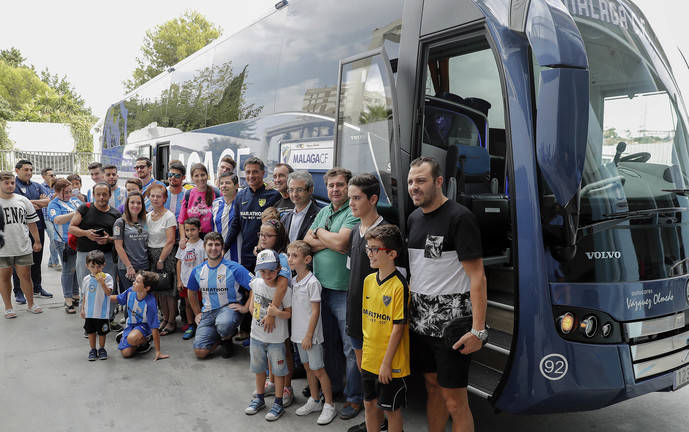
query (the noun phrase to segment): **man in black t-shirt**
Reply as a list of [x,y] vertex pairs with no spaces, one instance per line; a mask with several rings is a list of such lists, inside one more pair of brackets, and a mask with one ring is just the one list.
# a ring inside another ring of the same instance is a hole
[[[85,276],[89,274],[86,264],[86,255],[93,250],[101,250],[105,256],[105,263],[104,272],[109,273],[115,281],[117,275],[113,255],[113,228],[115,221],[122,215],[119,211],[109,206],[108,202],[110,198],[111,190],[107,183],[97,183],[93,188],[94,202],[81,205],[71,220],[68,232],[77,237],[77,258],[76,262],[77,282],[81,285]],[[117,331],[122,329],[118,323],[111,323],[111,329]],[[114,316],[115,308],[111,308],[111,320]]]
[[[427,405],[427,419],[430,432],[444,431],[449,415],[453,422],[453,430],[473,431],[473,420],[468,403],[467,389],[470,354],[480,349],[487,336],[485,321],[487,299],[485,274],[483,267],[480,234],[475,216],[467,208],[446,198],[442,192],[443,179],[437,161],[431,158],[422,157],[412,161],[408,176],[408,192],[414,204],[418,207],[408,218],[408,248],[410,275],[410,325],[413,368],[423,373],[428,394]],[[464,334],[450,347],[442,337],[445,324],[456,318],[473,316],[471,331]]]

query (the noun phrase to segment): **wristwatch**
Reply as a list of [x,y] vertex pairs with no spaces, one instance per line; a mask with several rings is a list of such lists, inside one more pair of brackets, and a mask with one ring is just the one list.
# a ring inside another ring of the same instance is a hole
[[487,341],[488,337],[488,333],[487,329],[481,330],[480,331],[473,328],[469,332],[480,339],[484,345]]

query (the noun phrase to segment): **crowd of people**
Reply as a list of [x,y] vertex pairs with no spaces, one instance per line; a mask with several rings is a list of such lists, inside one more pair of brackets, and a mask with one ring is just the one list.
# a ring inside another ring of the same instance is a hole
[[[32,183],[33,165],[25,159],[16,164],[16,173],[0,172],[0,202],[5,220],[5,246],[0,249],[0,288],[7,318],[16,318],[11,296],[14,285],[15,301],[34,313],[42,312],[33,297],[53,297],[41,287],[41,261],[46,230],[50,241],[50,268],[60,270],[65,312],[82,316],[84,335],[89,341],[88,360],[107,359],[106,334],[116,330],[118,347],[124,358],[145,353],[155,346],[155,360],[162,359],[161,338],[176,333],[179,318],[183,340],[193,339],[193,353],[202,360],[218,351],[223,358],[232,357],[237,342],[249,347],[251,373],[255,375],[256,389],[244,413],[252,416],[267,407],[266,397],[275,395],[265,420],[276,421],[295,400],[291,379],[305,373],[308,385],[301,391],[308,399],[295,413],[302,416],[318,412],[317,424],[328,424],[338,416],[349,420],[365,410],[365,420],[348,431],[402,430],[402,408],[406,407],[407,377],[413,372],[423,374],[428,395],[427,408],[429,431],[442,431],[451,415],[454,430],[474,430],[466,391],[470,358],[485,342],[486,285],[478,226],[472,212],[443,196],[440,166],[434,159],[423,157],[412,161],[408,176],[408,192],[417,209],[409,216],[406,234],[377,213],[380,182],[374,174],[355,175],[343,168],[332,168],[323,175],[329,201],[323,208],[314,198],[314,181],[310,173],[277,163],[269,186],[265,183],[265,162],[252,156],[243,164],[246,186],[241,189],[233,158],[223,157],[214,185],[204,164],[192,164],[186,185],[187,168],[178,161],[170,161],[166,184],[153,178],[150,159],[139,156],[134,165],[136,175],[120,187],[117,166],[92,163],[87,167],[95,185],[83,195],[78,174],[59,180],[49,167],[41,171],[45,184]],[[338,397],[345,399],[338,413],[333,402]]]

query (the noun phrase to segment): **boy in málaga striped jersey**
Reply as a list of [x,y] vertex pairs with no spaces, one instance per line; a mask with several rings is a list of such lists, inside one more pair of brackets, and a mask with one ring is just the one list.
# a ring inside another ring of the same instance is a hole
[[[104,346],[109,329],[110,304],[109,297],[114,285],[112,276],[102,271],[105,265],[105,257],[103,251],[93,250],[87,254],[86,265],[91,274],[84,277],[81,286],[81,295],[83,300],[81,304],[81,317],[85,319],[84,328],[88,336],[90,348],[88,360],[93,361],[97,359],[106,360],[108,356]],[[96,351],[96,335],[98,335],[99,349]]]

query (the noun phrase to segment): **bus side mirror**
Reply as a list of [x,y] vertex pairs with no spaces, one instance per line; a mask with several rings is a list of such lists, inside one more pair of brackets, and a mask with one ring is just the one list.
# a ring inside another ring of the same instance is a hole
[[553,256],[562,262],[574,257],[579,212],[577,194],[581,181],[587,143],[589,100],[589,72],[584,69],[560,67],[562,68],[545,68],[540,73],[540,84],[537,103],[536,146],[537,162],[543,178],[554,195],[556,204],[562,217],[562,235],[559,241],[553,245]]

